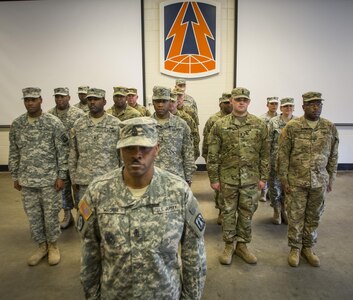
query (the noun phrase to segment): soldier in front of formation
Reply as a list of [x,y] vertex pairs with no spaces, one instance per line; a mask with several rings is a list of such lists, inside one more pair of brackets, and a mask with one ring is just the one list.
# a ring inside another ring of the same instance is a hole
[[88,114],[83,116],[76,121],[71,131],[70,138],[69,169],[73,190],[79,194],[79,199],[81,199],[90,182],[95,178],[106,173],[119,166],[120,162],[119,154],[116,146],[119,138],[120,120],[113,116],[106,113],[104,107],[106,104],[105,91],[97,88],[89,88],[87,95],[87,100],[90,111]]
[[286,224],[288,223],[287,216],[285,208],[285,199],[283,190],[279,179],[277,173],[278,147],[278,141],[280,134],[282,130],[289,121],[295,118],[293,115],[294,107],[294,98],[284,98],[280,100],[280,106],[281,114],[273,118],[269,122],[268,127],[269,133],[270,155],[270,174],[268,183],[270,200],[274,211],[272,220],[273,224],[280,225],[282,222]]
[[209,135],[209,140],[207,160],[207,169],[212,189],[221,191],[224,199],[222,228],[225,245],[224,250],[219,258],[220,263],[227,265],[231,264],[234,252],[248,264],[255,264],[257,260],[256,256],[248,249],[247,244],[251,242],[252,218],[258,206],[258,198],[267,181],[269,172],[268,165],[269,155],[267,126],[262,120],[248,112],[248,107],[250,103],[250,92],[245,88],[240,87],[232,89],[232,113],[218,120],[213,126]]
[[288,258],[289,265],[296,268],[299,264],[300,254],[313,266],[320,267],[320,259],[312,249],[317,241],[317,230],[321,216],[324,210],[326,193],[331,192],[337,171],[338,151],[339,138],[337,130],[334,124],[328,120],[321,117],[323,97],[320,92],[308,92],[302,95],[304,115],[288,122],[282,131],[279,139],[278,160],[278,173],[286,199],[286,207],[288,219],[288,244],[291,249]]
[[[233,109],[231,102],[230,104],[231,94],[229,93],[223,93],[219,99],[219,103],[220,111],[213,115],[206,121],[203,133],[202,155],[207,163],[208,147],[209,142],[208,138],[212,127],[216,121],[231,113]],[[221,225],[223,217],[222,210],[223,202],[223,198],[219,190],[215,190],[215,206],[219,211],[217,220],[217,224]]]
[[10,146],[9,151],[9,168],[14,184],[14,188],[22,192],[22,198],[24,209],[28,218],[32,237],[39,247],[29,258],[27,262],[29,266],[35,266],[48,255],[48,265],[57,265],[60,261],[60,253],[57,243],[60,233],[59,213],[61,208],[61,191],[64,187],[64,181],[67,176],[67,163],[69,140],[63,124],[58,118],[51,114],[42,111],[42,106],[41,88],[29,87],[22,90],[24,103],[27,112],[14,120],[9,133]]
[[127,104],[127,88],[121,86],[113,87],[114,91],[113,96],[114,104],[112,107],[107,110],[107,113],[116,117],[121,121],[122,121],[136,117],[138,117],[142,116],[140,112],[134,108],[128,105]]
[[144,299],[148,300],[163,299],[169,300],[184,299],[201,300],[206,276],[206,261],[204,239],[205,222],[199,209],[197,201],[188,185],[182,178],[154,166],[154,162],[159,152],[157,122],[151,117],[142,117],[127,120],[122,123],[121,136],[117,146],[120,150],[124,166],[95,179],[90,185],[79,205],[79,213],[77,225],[82,240],[81,279],[86,299]]
[[[48,112],[59,118],[63,124],[65,128],[69,137],[70,131],[74,124],[77,119],[84,115],[84,112],[80,109],[69,104],[70,98],[69,89],[65,87],[54,88],[54,94],[56,106],[49,110]],[[61,229],[65,229],[74,224],[74,220],[71,211],[74,207],[78,208],[77,207],[79,201],[77,193],[75,196],[72,192],[72,184],[70,178],[68,171],[64,188],[62,192],[62,201],[64,213],[64,217],[60,224]]]

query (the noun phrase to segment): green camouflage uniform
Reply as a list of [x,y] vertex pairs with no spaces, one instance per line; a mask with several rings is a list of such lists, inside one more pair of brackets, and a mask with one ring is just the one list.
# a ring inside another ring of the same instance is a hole
[[203,235],[205,223],[199,210],[197,201],[194,197],[189,187],[179,177],[155,167],[152,180],[145,194],[140,198],[134,198],[129,189],[125,186],[122,174],[122,169],[115,170],[93,181],[81,201],[77,225],[82,238],[81,281],[83,285],[86,299],[141,299],[145,300],[166,299],[200,299],[204,287],[206,272],[206,261]]
[[200,138],[198,130],[198,127],[194,121],[189,114],[188,114],[182,110],[177,110],[176,114],[175,115],[181,118],[186,122],[189,127],[191,131],[191,136],[193,141],[194,149],[194,157],[195,161],[200,156],[200,152],[199,148]]
[[185,93],[184,104],[191,107],[196,113],[197,115],[198,113],[198,108],[196,102],[193,97]]
[[188,106],[184,104],[183,107],[177,109],[183,111],[188,114],[189,114],[196,124],[198,127],[199,123],[199,119],[196,111],[190,106]]
[[[69,106],[68,110],[64,113],[62,113],[55,107],[49,110],[48,112],[59,118],[62,122],[69,136],[71,128],[73,127],[75,121],[79,118],[84,115],[83,111],[77,107]],[[67,177],[65,181],[65,186],[62,192],[63,208],[65,210],[71,210],[74,206],[78,204],[78,197],[73,197],[71,188],[72,184],[70,179],[69,172],[67,172]]]
[[118,118],[121,121],[125,121],[125,120],[137,117],[141,117],[142,116],[140,112],[134,108],[133,108],[128,105],[126,105],[126,108],[120,112],[118,112],[114,104],[112,107],[107,110],[107,114],[113,115],[113,116]]
[[[268,114],[268,112],[266,112],[266,113],[260,116],[260,120],[261,118],[266,124],[267,125],[268,125],[270,121],[273,117]],[[278,113],[276,113],[274,117],[278,116]]]
[[[159,124],[157,125],[158,135],[158,139],[160,146],[160,151],[155,161],[155,165],[174,174],[179,176],[188,182],[191,181],[193,172],[196,170],[196,166],[194,162],[194,150],[191,136],[190,129],[185,121],[178,117],[173,115],[170,112],[169,119],[164,125]],[[154,113],[153,116],[156,120],[156,116]]]
[[223,221],[223,238],[225,242],[232,242],[236,240],[240,242],[249,243],[251,240],[251,223],[252,217],[257,208],[258,202],[258,184],[260,180],[266,182],[268,175],[268,168],[269,152],[267,138],[267,128],[264,122],[255,116],[248,113],[242,123],[231,113],[217,121],[212,128],[209,137],[209,144],[207,168],[211,184],[216,183],[221,183],[221,191],[224,198]]
[[140,103],[136,103],[135,107],[132,107],[135,109],[140,112],[141,116],[151,116],[151,112],[144,106],[139,104]]
[[[280,181],[277,174],[278,147],[278,142],[280,134],[283,129],[287,123],[283,119],[281,114],[269,120],[268,127],[269,133],[270,155],[270,173],[268,185],[269,185],[269,189],[271,204],[272,207],[277,207],[284,204],[284,197]],[[293,115],[291,119],[297,118]]]
[[74,104],[74,107],[81,109],[84,113],[88,113],[89,111],[89,109],[88,104],[83,105],[80,101],[79,103]]
[[93,123],[89,115],[85,115],[76,121],[71,131],[70,140],[69,169],[72,183],[80,185],[80,198],[81,198],[85,188],[96,177],[102,175],[119,166],[119,153],[116,147],[119,136],[119,125],[121,122],[116,118],[106,113],[104,119],[97,124]]
[[321,117],[313,130],[308,124],[303,116],[287,123],[286,127],[282,131],[279,141],[278,164],[278,175],[283,186],[287,184],[291,187],[291,193],[286,195],[286,206],[288,217],[288,243],[290,247],[301,248],[302,246],[309,248],[315,244],[317,239],[317,229],[319,221],[324,209],[324,198],[326,189],[328,184],[333,182],[336,176],[338,155],[338,146],[339,140],[337,130],[333,123]]
[[43,112],[39,118],[33,123],[29,123],[27,113],[22,115],[13,121],[9,134],[10,145],[9,154],[9,168],[13,181],[18,181],[22,188],[22,197],[24,208],[29,220],[32,238],[38,243],[49,242],[55,242],[58,238],[60,234],[60,226],[58,214],[61,208],[60,193],[55,191],[55,183],[58,178],[65,180],[67,172],[68,140],[67,134],[63,125],[58,118],[50,114]]

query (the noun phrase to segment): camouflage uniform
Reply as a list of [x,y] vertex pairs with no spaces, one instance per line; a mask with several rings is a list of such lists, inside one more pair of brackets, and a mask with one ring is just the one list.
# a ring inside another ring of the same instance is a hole
[[151,112],[144,106],[143,106],[138,103],[136,103],[135,107],[132,107],[135,109],[140,112],[141,116],[151,116]]
[[198,108],[196,102],[193,97],[185,93],[185,97],[184,102],[186,106],[190,106],[195,112],[197,115],[198,111]]
[[267,125],[268,125],[271,119],[277,116],[278,116],[278,112],[277,114],[276,112],[274,116],[270,116],[267,111],[266,113],[260,116],[259,118],[263,120],[266,124]]
[[117,142],[119,138],[119,125],[121,122],[116,118],[105,113],[105,117],[99,123],[95,124],[91,119],[90,115],[85,115],[76,121],[71,131],[70,140],[69,169],[72,183],[80,185],[80,198],[81,198],[88,184],[96,177],[104,174],[119,166],[119,154],[116,148]]
[[191,131],[191,136],[193,141],[194,149],[194,157],[195,161],[200,155],[200,151],[199,148],[200,138],[198,130],[198,127],[190,115],[185,112],[181,110],[177,110],[176,114],[175,115],[181,118],[186,122],[189,127]]
[[18,181],[22,188],[22,197],[24,208],[29,220],[32,238],[38,243],[49,242],[51,243],[56,241],[60,234],[59,218],[58,214],[61,208],[60,193],[55,191],[55,183],[58,178],[65,180],[67,171],[68,138],[63,125],[58,118],[50,114],[43,112],[39,118],[32,124],[28,122],[28,117],[27,113],[22,115],[13,121],[9,135],[10,142],[9,157],[9,170],[14,181]]
[[119,112],[117,110],[115,106],[113,105],[112,107],[107,110],[107,114],[113,115],[113,116],[118,118],[121,121],[125,121],[125,120],[137,117],[141,117],[142,116],[140,112],[134,108],[133,108],[128,105],[125,106],[127,107],[123,110]]
[[255,116],[248,113],[243,122],[241,122],[231,113],[217,121],[212,128],[209,137],[209,142],[207,168],[211,184],[216,183],[221,183],[221,191],[224,197],[223,222],[223,239],[227,244],[236,240],[243,243],[249,243],[251,240],[251,223],[252,217],[257,208],[258,188],[258,181],[267,181],[268,171],[268,156],[267,129],[265,123]]
[[[190,132],[190,129],[185,121],[178,117],[170,114],[169,120],[166,123],[157,125],[159,143],[160,145],[160,151],[155,161],[155,165],[174,174],[179,176],[188,182],[191,182],[193,172],[196,170],[196,166],[194,162],[194,151],[193,144]],[[154,113],[152,117],[156,119],[156,115]]]
[[[49,110],[48,113],[52,114],[57,117],[61,120],[69,136],[70,131],[73,126],[75,121],[79,118],[85,114],[81,109],[71,106],[69,106],[68,110],[65,111],[65,113],[62,113],[55,107]],[[78,195],[73,198],[71,186],[72,185],[68,171],[67,176],[65,182],[65,186],[62,192],[63,210],[71,210],[75,205],[77,208],[78,200]]]
[[89,111],[89,109],[88,104],[85,104],[85,105],[80,102],[75,104],[74,103],[74,107],[81,109],[84,113],[88,113]]
[[287,123],[286,127],[282,130],[279,141],[278,164],[278,175],[283,186],[287,184],[291,187],[291,193],[286,195],[286,205],[288,216],[288,243],[290,247],[299,248],[303,247],[310,248],[316,243],[317,237],[317,229],[319,221],[324,209],[324,196],[328,184],[333,182],[335,178],[337,170],[338,148],[339,139],[337,130],[333,123],[321,117],[313,130],[303,116]]
[[[271,119],[268,125],[269,134],[270,154],[270,167],[269,186],[269,190],[271,202],[272,207],[279,207],[284,204],[284,196],[281,185],[280,181],[277,175],[278,146],[278,140],[281,132],[287,123],[282,117],[282,114],[281,114]],[[291,119],[297,118],[293,115]]]
[[197,113],[193,108],[189,106],[183,105],[183,107],[178,107],[178,110],[184,111],[185,113],[189,114],[194,121],[197,126],[199,125],[199,119]]

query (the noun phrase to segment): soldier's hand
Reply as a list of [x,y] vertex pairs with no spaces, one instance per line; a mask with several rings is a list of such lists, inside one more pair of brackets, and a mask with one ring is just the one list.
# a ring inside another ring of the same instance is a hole
[[326,189],[328,193],[332,191],[332,183],[330,183],[328,184]]
[[291,192],[291,190],[289,184],[285,184],[283,185],[283,189],[285,193],[286,194],[290,194]]
[[65,184],[63,180],[58,178],[57,180],[56,178],[55,187],[55,188],[57,192],[63,189]]
[[263,190],[265,188],[266,184],[266,182],[260,180],[258,184],[258,188],[259,190]]
[[14,182],[14,188],[19,191],[21,191],[22,187],[17,180],[15,181]]
[[211,188],[214,190],[220,191],[220,183],[219,182],[211,184]]

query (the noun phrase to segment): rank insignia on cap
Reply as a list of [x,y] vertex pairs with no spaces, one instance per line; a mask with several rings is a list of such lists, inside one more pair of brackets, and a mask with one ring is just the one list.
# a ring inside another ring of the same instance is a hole
[[79,208],[80,212],[85,219],[87,222],[88,220],[92,214],[92,211],[84,199],[82,199],[79,204]]

